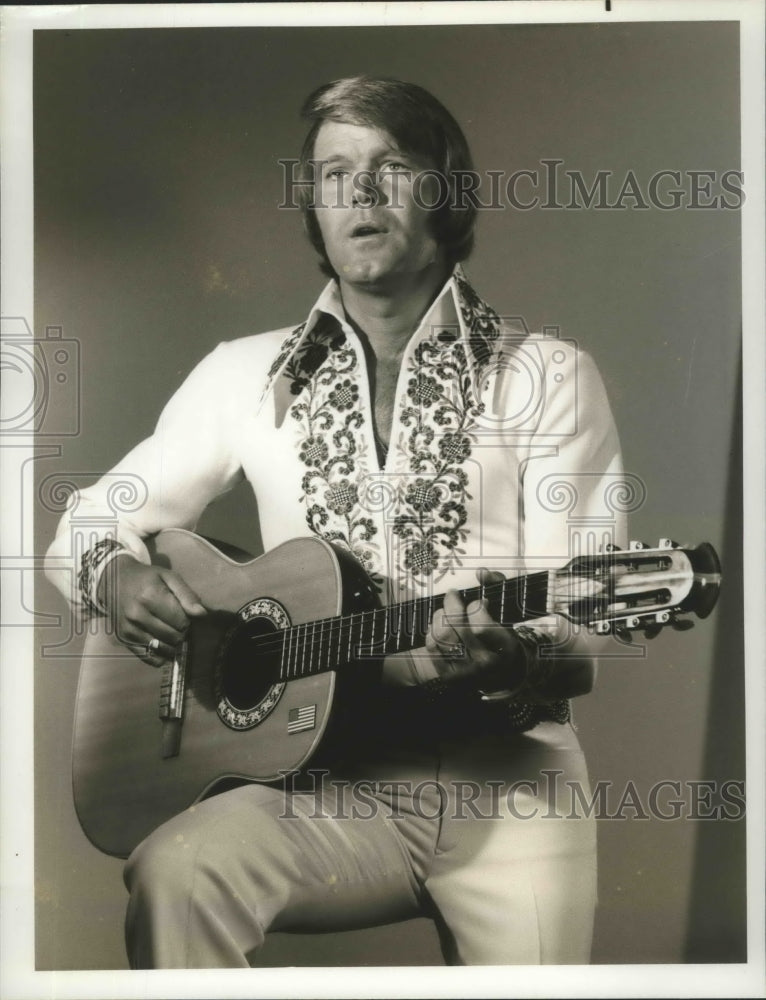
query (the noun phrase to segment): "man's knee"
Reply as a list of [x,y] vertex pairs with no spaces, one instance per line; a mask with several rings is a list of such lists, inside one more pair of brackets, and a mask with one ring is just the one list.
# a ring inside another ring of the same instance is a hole
[[138,845],[127,860],[123,874],[125,885],[132,896],[139,894],[161,894],[168,890],[175,896],[181,895],[193,882],[198,864],[197,852],[183,835],[161,827]]

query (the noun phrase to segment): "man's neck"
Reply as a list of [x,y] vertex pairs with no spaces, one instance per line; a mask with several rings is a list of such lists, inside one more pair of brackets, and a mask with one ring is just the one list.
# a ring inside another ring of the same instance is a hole
[[448,277],[448,270],[442,266],[436,266],[383,287],[352,285],[340,280],[340,287],[345,312],[353,326],[365,336],[374,355],[379,360],[400,357],[407,343]]

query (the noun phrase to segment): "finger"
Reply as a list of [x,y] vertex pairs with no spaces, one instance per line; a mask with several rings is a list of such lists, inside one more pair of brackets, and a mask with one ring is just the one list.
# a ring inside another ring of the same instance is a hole
[[124,622],[116,628],[117,639],[137,655],[143,655],[147,653],[147,648],[151,642],[154,647],[153,653],[164,660],[174,656],[178,643],[169,643],[141,624],[135,624],[128,622]]
[[165,620],[152,612],[151,608],[144,603],[134,602],[126,608],[118,628],[120,641],[146,642],[155,637],[172,647],[177,646],[185,638],[185,629],[178,629],[171,625]]
[[148,635],[149,639],[156,638],[173,649],[179,645],[186,638],[186,629],[189,621],[185,619],[185,626],[179,629],[169,624],[161,617],[148,612],[144,617],[142,623],[145,631]]
[[448,590],[444,596],[443,606],[442,610],[434,615],[434,619],[440,614],[443,627],[456,629],[466,625],[466,614],[464,604],[457,590]]
[[159,667],[172,660],[176,654],[174,648],[147,634],[142,642],[137,640],[125,643],[134,655],[152,667]]
[[477,570],[476,574],[478,582],[483,586],[500,583],[505,580],[505,576],[498,571],[493,571],[483,567]]
[[185,613],[193,617],[206,614],[207,610],[202,603],[199,597],[186,583],[179,575],[170,570],[163,570],[161,574],[162,578],[179,603]]
[[189,619],[176,596],[166,583],[164,576],[158,575],[150,587],[143,591],[140,601],[150,614],[178,632],[183,633],[188,628]]
[[442,629],[437,625],[430,630],[426,637],[426,649],[431,655],[447,661],[456,661],[466,658],[466,646],[457,633],[450,627]]
[[460,629],[466,625],[465,609],[459,594],[455,590],[446,592],[444,599],[443,607],[434,614],[431,625],[430,633],[435,644],[442,653],[447,652],[453,656],[456,652],[456,646],[462,646]]
[[473,658],[485,664],[490,664],[498,659],[505,660],[513,656],[518,652],[519,642],[509,631],[492,618],[488,608],[488,601],[472,601],[465,610],[469,627],[470,637],[467,641]]

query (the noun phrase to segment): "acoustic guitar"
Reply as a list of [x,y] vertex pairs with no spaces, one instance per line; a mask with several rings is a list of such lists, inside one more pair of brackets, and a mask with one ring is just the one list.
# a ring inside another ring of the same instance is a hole
[[[227,781],[273,782],[306,767],[333,740],[338,720],[360,703],[359,694],[378,683],[381,661],[386,655],[423,646],[433,613],[442,606],[443,596],[433,595],[382,608],[373,582],[349,553],[315,536],[290,540],[256,559],[228,547],[225,552],[200,536],[179,528],[162,531],[148,542],[153,563],[173,569],[198,593],[209,614],[194,619],[172,663],[159,670],[144,664],[119,641],[107,619],[100,619],[85,643],[77,693],[73,747],[73,788],[76,813],[88,838],[103,852],[124,857],[153,829]],[[493,618],[505,627],[555,613],[600,632],[643,630],[652,635],[666,625],[691,626],[683,612],[706,617],[715,605],[720,585],[720,566],[715,550],[707,543],[684,549],[665,539],[655,549],[632,543],[630,549],[576,557],[561,569],[538,572],[459,592],[466,602],[485,597]]]

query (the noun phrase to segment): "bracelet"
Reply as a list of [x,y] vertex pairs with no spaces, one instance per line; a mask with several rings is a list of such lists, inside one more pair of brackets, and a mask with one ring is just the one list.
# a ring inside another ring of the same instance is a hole
[[92,613],[105,615],[107,610],[98,598],[97,591],[98,585],[106,567],[116,556],[125,551],[125,547],[114,538],[108,537],[98,542],[84,553],[81,559],[81,567],[78,576],[78,585],[85,609]]
[[433,703],[437,702],[449,691],[450,687],[449,682],[440,676],[419,685],[417,689],[420,692],[420,696],[428,703]]

